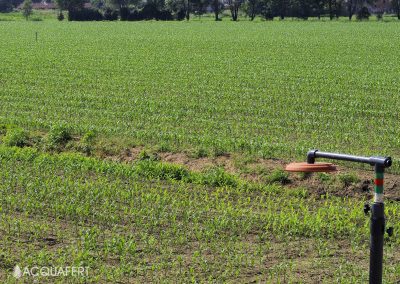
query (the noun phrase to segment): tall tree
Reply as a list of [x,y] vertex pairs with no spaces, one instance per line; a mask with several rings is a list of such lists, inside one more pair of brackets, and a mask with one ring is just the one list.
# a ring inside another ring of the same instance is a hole
[[294,16],[298,18],[299,18],[307,20],[311,13],[312,0],[292,0],[291,3],[291,8],[293,15]]
[[175,16],[178,20],[182,20],[184,17],[188,20],[190,19],[190,15],[191,9],[192,4],[190,0],[166,0],[165,4],[167,9],[171,11],[171,12],[177,16]]
[[185,11],[185,17],[187,21],[190,19],[190,15],[192,6],[192,4],[190,0],[185,0],[184,3],[186,8]]
[[[125,12],[124,10],[125,8],[129,15],[129,10],[127,9],[128,5],[128,0],[106,0],[106,1],[108,5],[109,6],[119,10],[121,16]],[[124,21],[126,16],[128,15],[123,15]]]
[[245,12],[248,17],[249,15],[250,20],[253,21],[256,16],[259,12],[260,5],[259,0],[247,0],[245,4]]
[[313,3],[314,8],[317,16],[319,20],[321,17],[321,13],[322,15],[324,11],[324,7],[325,1],[323,0],[314,0]]
[[207,6],[211,5],[209,0],[191,0],[191,5],[192,3],[191,9],[195,14],[199,16],[199,17],[207,12]]
[[212,3],[211,3],[214,13],[215,17],[215,21],[219,21],[220,19],[219,20],[219,15],[222,11],[224,6],[223,5],[221,1],[219,0],[212,0]]
[[286,16],[289,5],[289,0],[278,0],[277,3],[277,11],[280,18],[282,21]]
[[358,0],[347,0],[347,6],[348,16],[349,20],[352,20],[353,15],[356,13],[358,6]]
[[[11,2],[13,7],[16,8],[21,4],[23,3],[23,0],[10,0],[10,2]],[[34,3],[33,0],[32,2]]]
[[24,0],[22,8],[23,14],[23,15],[26,19],[27,21],[29,17],[32,13],[32,1],[30,0]]
[[274,11],[275,7],[274,6],[276,3],[272,0],[260,0],[260,13],[262,17],[266,20],[273,20],[274,16]]
[[400,20],[400,0],[392,0],[392,4],[393,8],[395,11],[399,20]]
[[[132,5],[136,7],[139,6],[139,5],[141,1],[140,0],[90,0],[93,1],[97,1],[101,3],[103,1],[105,6],[119,10],[119,12],[121,20],[125,21],[129,17],[130,11],[128,7],[130,5]],[[158,7],[159,3],[156,2],[158,1],[147,1],[147,3],[150,3]],[[164,8],[164,1],[162,1],[162,5]]]
[[333,13],[334,5],[334,0],[327,0],[328,11],[330,20],[333,20],[334,16],[334,11]]
[[60,10],[60,11],[65,10],[71,11],[83,8],[85,1],[86,0],[55,0],[56,3]]
[[334,14],[337,20],[340,16],[342,11],[343,0],[334,0],[333,5],[334,3],[334,9],[333,7]]
[[8,12],[12,11],[13,7],[12,1],[10,0],[0,0],[0,12]]
[[106,1],[104,0],[90,0],[91,6],[96,8],[99,9],[108,8],[110,7],[106,7]]
[[229,8],[231,12],[231,16],[233,21],[237,21],[238,19],[238,13],[240,8],[242,4],[242,0],[228,0],[228,2]]

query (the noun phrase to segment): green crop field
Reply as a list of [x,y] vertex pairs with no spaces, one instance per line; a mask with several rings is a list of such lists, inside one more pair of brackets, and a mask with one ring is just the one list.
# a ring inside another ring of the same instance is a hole
[[[206,151],[245,152],[268,158],[298,157],[313,147],[328,150],[367,155],[383,153],[395,157],[399,157],[400,141],[399,113],[400,75],[400,30],[397,22],[346,23],[338,22],[260,22],[256,23],[206,22],[62,23],[50,22],[1,22],[0,27],[1,40],[0,69],[0,123],[13,124],[30,129],[48,129],[52,124],[64,122],[78,134],[93,129],[103,136],[115,139],[122,138],[152,145],[165,144],[182,149],[203,147]],[[34,40],[38,31],[38,42]]]
[[[185,171],[182,167],[145,161],[137,162],[134,167],[67,154],[55,155],[41,154],[35,150],[0,147],[0,175],[1,219],[0,223],[1,267],[10,270],[18,263],[23,266],[46,266],[81,265],[90,267],[89,278],[72,278],[71,282],[116,283],[138,282],[142,283],[237,282],[300,283],[362,283],[368,280],[368,243],[369,221],[362,211],[363,200],[340,198],[328,195],[317,199],[309,195],[306,189],[284,189],[278,185],[258,186],[237,180],[231,176],[218,174],[198,175]],[[394,283],[400,279],[400,261],[398,251],[400,240],[398,236],[387,240],[385,252],[385,283]],[[399,231],[399,202],[387,202],[387,211],[390,222]],[[12,275],[1,270],[0,278],[12,282]],[[51,278],[41,277],[40,282],[53,283]]]
[[368,279],[369,251],[369,217],[363,214],[363,205],[370,199],[373,173],[362,168],[342,168],[337,174],[289,175],[281,169],[288,160],[303,160],[309,148],[360,155],[385,155],[394,157],[394,164],[387,179],[386,213],[388,226],[394,227],[394,236],[385,236],[384,283],[400,283],[400,200],[398,180],[400,151],[400,27],[398,22],[295,21],[291,20],[266,22],[193,20],[189,22],[96,22],[20,21],[15,13],[3,17],[0,26],[0,283],[18,283],[13,276],[14,266],[31,267],[89,266],[88,277],[57,278],[53,277],[26,278],[21,281],[44,283],[365,283]]

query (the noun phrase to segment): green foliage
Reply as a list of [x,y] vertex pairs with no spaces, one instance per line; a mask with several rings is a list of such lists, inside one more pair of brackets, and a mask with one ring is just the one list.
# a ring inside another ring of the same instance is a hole
[[391,1],[392,5],[392,6],[397,16],[398,20],[400,20],[400,0],[393,0]]
[[57,18],[59,21],[63,21],[65,17],[64,18],[64,14],[60,11],[57,16]]
[[289,178],[289,173],[281,169],[277,169],[267,176],[267,182],[270,183],[274,183],[287,184],[291,182]]
[[312,175],[312,173],[306,172],[300,172],[299,171],[298,176],[300,180],[305,180],[309,179]]
[[182,20],[187,14],[189,8],[188,3],[192,2],[190,1],[192,0],[166,0],[165,2],[167,9],[169,9],[178,20]]
[[225,155],[227,152],[222,145],[218,143],[219,144],[214,143],[214,145],[212,147],[212,155],[213,157],[217,157]]
[[139,153],[138,158],[138,160],[143,161],[159,161],[160,159],[160,157],[156,154],[158,153],[149,153],[148,151],[144,150],[143,150]]
[[195,152],[194,157],[197,158],[203,158],[208,156],[208,154],[207,150],[201,147],[199,147]]
[[25,130],[18,128],[12,128],[8,130],[7,130],[6,134],[3,138],[3,143],[7,146],[13,146],[22,147],[28,144],[28,135]]
[[191,11],[197,16],[201,17],[202,15],[207,13],[207,8],[210,6],[211,2],[210,0],[191,0]]
[[111,21],[119,20],[118,19],[119,15],[118,11],[114,10],[110,8],[106,8],[103,15],[104,16],[104,20]]
[[65,10],[71,11],[83,8],[84,6],[85,1],[83,0],[55,0],[55,2],[60,10],[60,11]]
[[266,20],[273,20],[274,16],[274,10],[275,4],[273,0],[260,0],[260,13],[262,17]]
[[8,12],[12,11],[13,7],[12,1],[10,0],[0,0],[0,12]]
[[8,126],[7,128],[7,125],[1,124],[0,124],[0,135],[2,135],[6,134]]
[[159,145],[157,147],[157,151],[160,152],[168,152],[172,151],[172,148],[170,144],[166,142],[162,141],[161,141]]
[[[82,138],[82,143],[89,144],[93,144],[96,137],[96,133],[94,131],[90,130],[91,131],[86,132],[84,136]],[[66,136],[67,138],[69,137],[67,136]]]
[[219,167],[213,167],[202,174],[200,180],[202,184],[219,187],[226,186],[233,187],[237,187],[239,183],[238,179],[233,175],[226,173],[224,169]]
[[361,8],[357,13],[357,20],[368,20],[371,15],[371,13],[370,13],[368,8],[364,6],[364,7]]
[[[66,125],[60,124],[56,124],[51,127],[49,132],[47,136],[47,142],[49,146],[56,147],[64,145],[72,138],[70,131],[70,130]],[[86,139],[90,140],[91,135]]]
[[240,184],[239,179],[235,176],[225,172],[221,167],[214,167],[209,169],[203,173],[193,173],[179,165],[157,162],[152,157],[152,156],[143,151],[140,160],[136,163],[134,168],[137,175],[159,179],[165,179],[170,180],[191,182],[197,184],[206,185],[216,187],[222,187],[227,186],[237,188]]
[[151,157],[146,150],[142,150],[139,154],[138,159],[143,161],[144,160],[150,160]]
[[300,198],[304,198],[304,199],[309,197],[309,190],[306,188],[294,188],[296,189],[289,188],[287,191],[289,196],[294,197]]
[[356,174],[350,173],[342,173],[344,174],[339,174],[338,177],[339,180],[343,185],[348,186],[359,182],[360,180]]
[[259,0],[245,0],[242,6],[242,10],[245,12],[246,16],[250,17],[250,20],[254,20],[255,16],[260,13],[260,5]]
[[86,132],[82,138],[80,142],[80,147],[82,152],[87,153],[85,154],[90,155],[94,149],[95,140],[96,138],[96,134],[94,131],[90,130],[91,131]]
[[27,21],[29,17],[32,13],[32,1],[30,0],[24,0],[22,8],[23,15],[26,19]]
[[332,179],[331,175],[330,175],[326,173],[317,173],[316,176],[317,174],[317,178],[320,182],[327,183],[332,180]]
[[146,160],[148,161],[140,161],[135,164],[135,172],[139,175],[152,178],[172,180],[180,181],[188,177],[189,175],[188,171],[181,166],[172,164],[161,163],[157,163],[152,161]]

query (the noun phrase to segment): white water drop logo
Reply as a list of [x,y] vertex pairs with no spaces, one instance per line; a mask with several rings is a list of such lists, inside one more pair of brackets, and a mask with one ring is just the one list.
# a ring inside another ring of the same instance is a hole
[[14,268],[13,275],[16,279],[18,279],[22,276],[22,272],[19,266],[17,264]]

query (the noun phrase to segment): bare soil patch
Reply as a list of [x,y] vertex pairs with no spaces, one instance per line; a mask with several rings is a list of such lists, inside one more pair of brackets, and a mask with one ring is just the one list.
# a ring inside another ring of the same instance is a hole
[[[277,170],[284,170],[285,166],[289,161],[274,159],[265,159],[257,158],[246,161],[245,157],[238,154],[226,154],[216,157],[208,157],[194,158],[186,153],[162,152],[158,153],[151,153],[158,156],[161,161],[181,165],[192,171],[201,172],[213,167],[222,167],[226,172],[237,175],[246,180],[257,182],[266,182],[266,176]],[[346,197],[372,198],[374,185],[373,183],[374,175],[373,169],[369,170],[363,170],[338,166],[338,171],[334,173],[330,173],[328,182],[321,181],[321,177],[317,174],[312,174],[306,175],[298,173],[290,173],[289,178],[290,182],[281,186],[289,188],[298,188],[302,187],[307,189],[311,195],[321,196],[327,194]],[[385,176],[385,197],[391,200],[400,201],[400,176],[386,173]],[[128,162],[132,162],[139,159],[141,153],[145,148],[141,146],[124,150],[118,157],[112,159]],[[358,181],[353,183],[345,184],[334,180],[340,180],[340,176],[349,173],[356,177]]]

